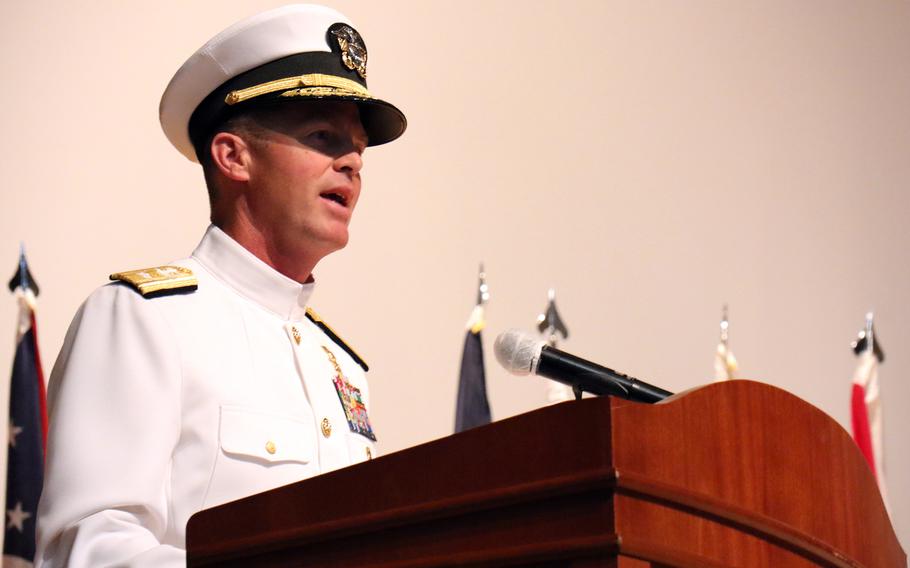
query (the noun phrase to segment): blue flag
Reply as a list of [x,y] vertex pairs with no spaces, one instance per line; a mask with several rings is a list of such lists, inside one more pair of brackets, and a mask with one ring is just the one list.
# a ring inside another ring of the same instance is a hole
[[459,385],[457,398],[455,431],[460,432],[468,429],[487,424],[491,422],[491,414],[487,396],[483,352],[480,331],[469,330],[466,334],[460,371]]
[[4,565],[21,565],[23,560],[31,566],[36,550],[36,512],[43,482],[44,451],[47,426],[44,379],[38,349],[34,315],[35,291],[38,286],[30,286],[27,275],[15,289],[20,305],[20,315],[17,333],[17,344],[11,377],[8,447],[8,459],[4,549]]

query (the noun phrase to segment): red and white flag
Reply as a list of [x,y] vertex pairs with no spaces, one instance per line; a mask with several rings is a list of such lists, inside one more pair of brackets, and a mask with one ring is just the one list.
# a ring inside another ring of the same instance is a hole
[[730,380],[737,378],[738,366],[736,359],[728,344],[729,338],[729,330],[728,307],[725,303],[723,307],[723,315],[720,324],[720,340],[716,349],[714,361],[714,378],[715,382]]
[[851,408],[853,437],[866,459],[876,478],[883,500],[887,507],[887,497],[883,464],[882,429],[882,411],[878,378],[878,359],[871,348],[867,348],[859,354],[856,368],[853,375]]
[[714,376],[715,382],[725,381],[737,378],[738,364],[728,344],[722,340],[718,345],[716,350],[714,362]]

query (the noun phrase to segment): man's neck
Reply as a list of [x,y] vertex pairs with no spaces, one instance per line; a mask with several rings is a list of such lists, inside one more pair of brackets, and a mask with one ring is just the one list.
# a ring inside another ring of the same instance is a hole
[[294,250],[295,247],[276,242],[250,224],[238,220],[234,222],[219,222],[213,219],[213,223],[239,244],[270,267],[287,277],[300,283],[306,283],[312,281],[312,272],[320,258],[313,257],[304,250]]

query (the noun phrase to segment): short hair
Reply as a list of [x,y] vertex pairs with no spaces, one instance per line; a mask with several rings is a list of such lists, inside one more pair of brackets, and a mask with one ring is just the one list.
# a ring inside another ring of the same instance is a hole
[[262,125],[263,119],[261,109],[252,109],[249,111],[231,116],[219,125],[212,129],[211,133],[203,138],[203,143],[195,148],[196,156],[202,168],[207,189],[210,206],[213,207],[218,197],[218,189],[215,174],[215,166],[212,158],[211,145],[214,138],[218,133],[225,132],[237,135],[243,138],[249,143],[253,143],[264,138],[266,128]]
[[195,148],[197,158],[202,168],[208,196],[210,207],[213,208],[218,196],[218,189],[215,174],[215,168],[211,152],[211,147],[214,136],[221,132],[226,132],[242,136],[247,133],[247,124],[250,120],[244,115],[238,115],[230,118],[220,125],[212,130],[212,132],[203,138],[203,143]]

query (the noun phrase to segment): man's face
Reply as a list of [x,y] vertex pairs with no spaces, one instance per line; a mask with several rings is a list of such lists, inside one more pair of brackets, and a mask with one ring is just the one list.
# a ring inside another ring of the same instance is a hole
[[356,105],[348,102],[312,101],[286,105],[283,109],[267,112],[255,120],[263,128],[250,142],[250,174],[247,199],[249,218],[266,240],[265,245],[279,255],[296,254],[297,250],[319,258],[346,246],[348,239],[348,226],[361,189],[362,154],[367,144],[367,137],[361,123]]

